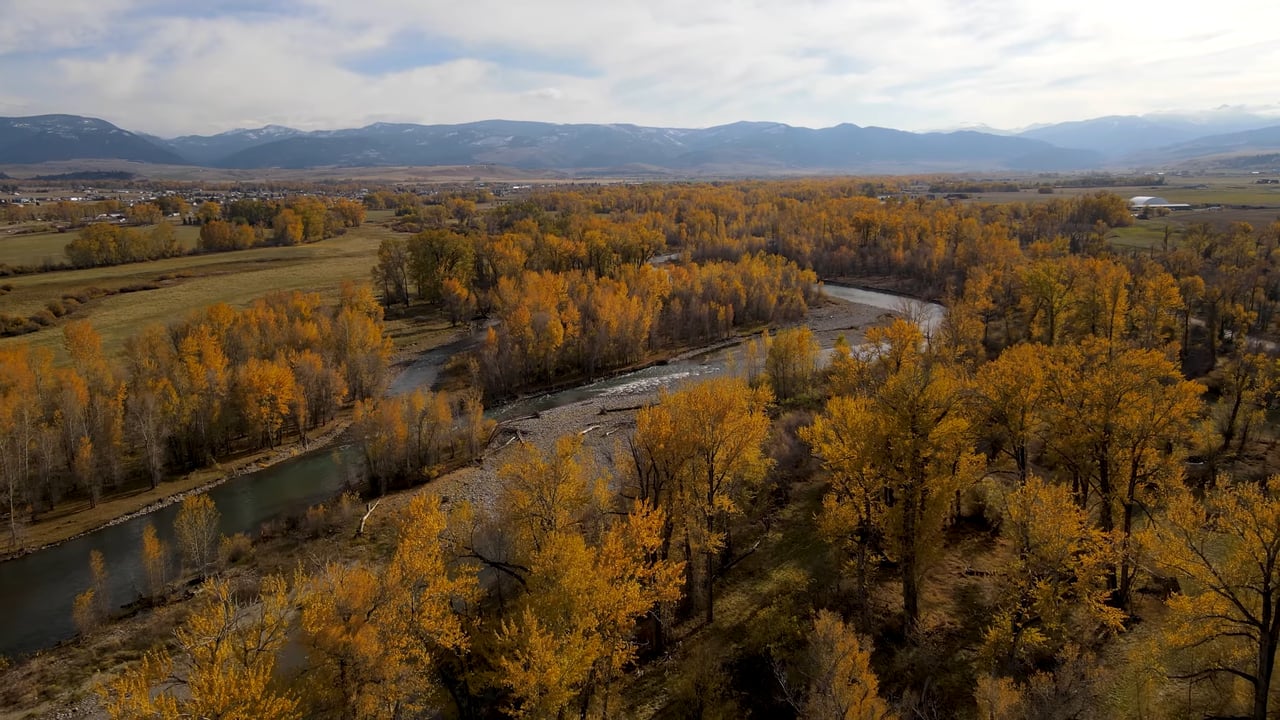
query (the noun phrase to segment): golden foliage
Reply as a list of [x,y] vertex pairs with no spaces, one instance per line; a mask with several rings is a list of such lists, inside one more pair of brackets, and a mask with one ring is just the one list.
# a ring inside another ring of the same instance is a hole
[[200,573],[204,572],[214,561],[218,543],[220,514],[212,500],[208,495],[202,493],[190,495],[184,498],[174,522],[174,532],[187,569]]
[[903,571],[904,608],[910,625],[919,620],[919,586],[941,545],[942,533],[955,510],[955,498],[981,474],[983,463],[973,451],[973,430],[961,404],[965,383],[953,368],[932,361],[922,352],[920,330],[901,319],[884,329],[867,335],[879,348],[875,355],[859,362],[866,364],[860,374],[870,379],[859,398],[832,398],[825,413],[801,434],[831,473],[832,490],[824,500],[823,525],[827,536],[853,552],[860,586],[865,593],[870,565],[881,552],[895,558]]
[[870,666],[871,646],[869,639],[860,637],[834,613],[823,609],[816,616],[806,656],[803,662],[809,683],[802,710],[803,717],[815,720],[890,720],[896,716],[878,694],[878,680]]
[[[1171,491],[1164,516],[1156,520],[1142,539],[1158,568],[1177,577],[1182,591],[1172,595],[1167,602],[1170,615],[1161,638],[1166,673],[1185,682],[1243,679],[1248,701],[1236,711],[1248,711],[1253,718],[1266,718],[1280,633],[1280,502],[1269,489],[1246,483],[1232,484],[1223,476],[1217,488],[1201,501],[1185,490]],[[1280,481],[1272,476],[1269,485]]]
[[162,649],[149,652],[140,664],[126,670],[98,690],[109,717],[115,720],[150,718],[165,720],[194,717],[234,720],[288,720],[302,717],[299,700],[290,689],[279,687],[274,678],[276,655],[284,644],[295,597],[284,579],[277,576],[264,579],[262,592],[254,603],[245,604],[235,598],[227,581],[206,582],[199,605],[176,632],[176,654]]
[[1060,662],[1069,646],[1097,643],[1106,635],[1123,629],[1124,613],[1108,604],[1107,571],[1113,564],[1110,538],[1092,526],[1085,512],[1073,503],[1068,489],[1031,476],[1023,485],[1006,494],[996,503],[1001,515],[1001,537],[1010,547],[1013,560],[1002,572],[994,618],[985,634],[981,655],[987,665],[998,672],[1020,676],[1049,662]]

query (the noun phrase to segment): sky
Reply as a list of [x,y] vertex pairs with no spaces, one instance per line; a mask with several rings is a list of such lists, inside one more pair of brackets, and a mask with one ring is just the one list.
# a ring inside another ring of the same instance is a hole
[[65,113],[100,117],[127,129],[167,136],[279,124],[306,130],[356,127],[375,122],[455,123],[497,118],[557,122],[621,122],[670,127],[704,127],[743,120],[775,121],[815,128],[847,122],[920,131],[982,125],[1007,129],[1116,114],[1199,111],[1226,107],[1280,117],[1280,1],[1260,0],[1142,3],[1123,0],[792,0],[231,0],[0,0],[0,116]]

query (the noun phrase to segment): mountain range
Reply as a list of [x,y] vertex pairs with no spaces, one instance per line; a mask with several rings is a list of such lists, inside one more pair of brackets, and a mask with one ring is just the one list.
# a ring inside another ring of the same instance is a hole
[[1122,167],[1161,167],[1231,155],[1238,168],[1241,154],[1260,153],[1260,162],[1276,162],[1264,153],[1280,151],[1280,119],[1237,113],[1204,117],[1164,115],[1116,116],[1030,128],[1018,133],[963,131],[917,133],[848,124],[816,129],[766,122],[742,122],[702,129],[659,128],[622,124],[564,124],[495,120],[452,125],[377,123],[360,128],[306,132],[276,125],[206,136],[190,135],[167,139],[125,130],[100,119],[68,115],[0,118],[0,164],[35,164],[49,161],[110,158],[135,162],[237,169],[395,166],[490,165],[549,171],[703,174],[740,174],[808,172],[1051,171]]

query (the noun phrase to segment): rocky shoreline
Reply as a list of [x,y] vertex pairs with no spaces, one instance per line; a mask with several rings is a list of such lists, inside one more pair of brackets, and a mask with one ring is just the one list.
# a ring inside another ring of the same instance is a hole
[[[505,421],[501,424],[490,447],[477,462],[443,475],[424,486],[424,490],[436,493],[449,503],[468,502],[478,508],[492,508],[498,495],[498,471],[514,454],[520,442],[530,443],[546,451],[562,436],[578,434],[600,468],[613,467],[619,451],[625,452],[625,434],[635,428],[635,417],[639,408],[657,401],[660,383],[633,392],[581,400],[524,417]],[[829,300],[809,311],[801,324],[809,327],[823,349],[830,348],[842,334],[850,344],[861,344],[866,329],[888,321],[894,314],[881,309],[834,299]],[[687,360],[744,344],[749,338],[745,336],[684,352],[667,362]]]

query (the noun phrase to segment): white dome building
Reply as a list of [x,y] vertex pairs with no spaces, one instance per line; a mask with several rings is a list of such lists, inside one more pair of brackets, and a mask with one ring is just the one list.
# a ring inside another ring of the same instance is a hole
[[1171,210],[1180,210],[1189,209],[1191,205],[1184,203],[1171,203],[1167,199],[1156,196],[1135,196],[1130,198],[1128,202],[1131,210],[1136,212],[1149,209],[1159,208],[1163,208]]

